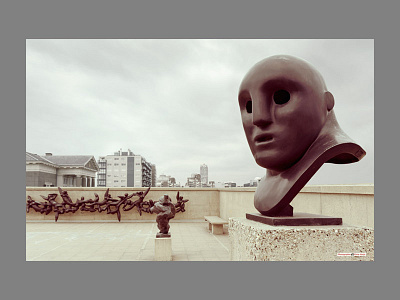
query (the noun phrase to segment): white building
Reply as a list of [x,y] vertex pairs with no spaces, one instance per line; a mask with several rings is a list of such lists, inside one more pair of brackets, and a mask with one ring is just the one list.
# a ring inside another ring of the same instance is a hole
[[229,182],[224,182],[224,187],[227,188],[236,187],[236,183],[231,181],[227,181]]
[[178,183],[177,185],[175,178],[168,175],[161,174],[157,179],[156,187],[175,187],[180,185]]
[[146,161],[144,157],[140,155],[136,155],[130,150],[123,152],[122,149],[112,155],[103,156],[99,158],[99,163],[100,169],[98,179],[98,186],[115,187],[150,187],[152,183],[152,164]]
[[192,176],[190,177],[189,178],[188,176],[187,181],[185,186],[190,187],[201,187],[201,175],[199,174],[194,173],[190,175]]
[[217,188],[225,188],[225,183],[223,182],[215,182],[214,187]]
[[201,182],[202,186],[207,186],[208,184],[208,166],[205,164],[204,164],[200,166],[200,170]]
[[250,180],[250,182],[249,183],[245,183],[244,186],[245,187],[257,187],[261,179],[260,177],[255,177],[254,180]]

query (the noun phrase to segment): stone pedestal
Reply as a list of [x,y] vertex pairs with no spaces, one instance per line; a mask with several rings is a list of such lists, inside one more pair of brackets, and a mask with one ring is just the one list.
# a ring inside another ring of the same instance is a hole
[[236,261],[354,261],[374,261],[374,230],[371,228],[346,225],[308,226],[272,226],[244,218],[229,218],[229,234],[231,241],[231,260]]
[[155,261],[171,261],[172,259],[172,244],[171,237],[158,237],[160,238],[155,238]]

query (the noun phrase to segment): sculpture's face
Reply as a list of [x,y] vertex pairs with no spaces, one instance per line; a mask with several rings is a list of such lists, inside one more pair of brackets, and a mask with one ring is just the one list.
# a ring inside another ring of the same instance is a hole
[[255,65],[246,75],[241,84],[239,92],[239,102],[244,130],[252,153],[257,163],[261,166],[273,171],[281,172],[289,168],[301,158],[317,137],[326,120],[328,111],[333,107],[333,97],[327,100],[325,84],[319,73],[305,62],[295,58],[286,56],[276,56],[264,60]]

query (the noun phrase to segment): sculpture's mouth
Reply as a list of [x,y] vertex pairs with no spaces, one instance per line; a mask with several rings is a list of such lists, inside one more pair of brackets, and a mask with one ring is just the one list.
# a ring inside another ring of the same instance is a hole
[[273,140],[273,136],[270,134],[258,134],[254,139],[255,144],[256,146],[260,145],[264,145],[269,143]]

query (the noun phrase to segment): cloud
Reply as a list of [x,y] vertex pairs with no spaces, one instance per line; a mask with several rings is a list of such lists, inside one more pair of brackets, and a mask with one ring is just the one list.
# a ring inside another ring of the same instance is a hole
[[[247,144],[242,127],[237,100],[238,88],[243,77],[251,66],[260,60],[271,55],[286,54],[297,56],[309,61],[320,71],[335,99],[335,111],[341,127],[367,150],[367,155],[362,162],[345,167],[326,167],[311,180],[316,183],[330,181],[340,183],[373,182],[374,144],[373,89],[373,40],[134,40],[36,40],[26,40],[26,151],[42,154],[49,152],[56,154],[90,154],[96,157],[113,153],[121,148],[142,155],[149,161],[156,164],[158,172],[173,176],[183,184],[191,173],[198,173],[203,162],[209,166],[209,180],[220,181],[235,181],[240,185],[257,176],[263,176],[265,170],[255,164]],[[345,169],[348,176],[342,176]]]

